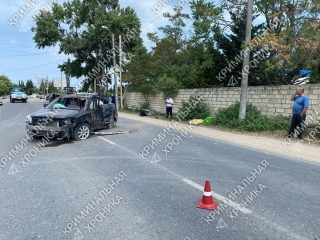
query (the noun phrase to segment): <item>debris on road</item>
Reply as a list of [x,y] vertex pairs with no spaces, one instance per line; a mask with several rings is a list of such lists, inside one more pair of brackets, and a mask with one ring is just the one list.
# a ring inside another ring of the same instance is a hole
[[106,132],[92,132],[92,134],[99,135],[109,135],[122,134],[126,134],[130,133],[137,132],[138,129],[134,129],[132,130],[126,131],[122,131]]

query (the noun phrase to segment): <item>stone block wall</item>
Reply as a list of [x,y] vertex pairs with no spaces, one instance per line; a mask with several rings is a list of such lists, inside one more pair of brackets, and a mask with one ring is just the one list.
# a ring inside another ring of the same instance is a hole
[[[281,85],[279,86],[266,86],[248,87],[247,98],[249,103],[251,103],[259,109],[262,114],[270,116],[283,115],[288,117],[291,113],[293,102],[289,100],[293,92],[295,92],[297,85]],[[240,94],[241,90],[240,87],[226,87],[224,88],[213,88],[191,89],[181,89],[177,95],[173,99],[175,103],[173,109],[173,113],[176,114],[182,105],[182,100],[188,101],[190,96],[200,94],[203,98],[203,102],[209,104],[211,116],[214,116],[216,111],[220,108],[225,108],[240,100]],[[307,113],[309,115],[315,114],[314,109],[319,112],[318,116],[313,121],[315,124],[320,119],[320,84],[309,84],[303,86],[305,89],[305,93],[310,99],[310,108]],[[164,113],[165,111],[165,96],[161,93],[160,93],[150,98],[150,107],[156,111]],[[140,106],[140,103],[145,102],[143,96],[139,93],[127,92],[124,99],[124,104],[130,106]]]

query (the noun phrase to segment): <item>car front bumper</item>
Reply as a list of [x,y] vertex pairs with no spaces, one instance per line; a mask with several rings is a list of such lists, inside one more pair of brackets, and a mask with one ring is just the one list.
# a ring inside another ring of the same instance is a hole
[[70,138],[71,136],[71,130],[69,126],[56,127],[44,126],[45,127],[39,126],[27,125],[26,128],[28,133],[31,135],[39,137],[47,137],[51,139],[56,137],[59,138],[66,138],[64,137]]

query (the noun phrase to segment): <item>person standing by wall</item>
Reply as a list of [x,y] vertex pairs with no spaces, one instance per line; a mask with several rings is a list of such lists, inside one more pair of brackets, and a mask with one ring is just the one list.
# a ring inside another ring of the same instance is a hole
[[111,103],[116,104],[115,96],[113,94],[111,97]]
[[304,95],[304,88],[302,87],[298,87],[295,93],[294,92],[289,100],[294,101],[294,102],[292,110],[292,117],[291,126],[288,135],[284,137],[292,139],[291,138],[295,135],[295,130],[298,125],[298,140],[302,140],[302,137],[304,129],[303,126],[304,126],[304,122],[306,119],[306,111],[308,110],[309,106],[309,97]]
[[173,117],[172,112],[172,107],[174,104],[173,98],[172,100],[170,96],[171,95],[167,95],[167,98],[165,102],[166,104],[166,117],[167,119],[170,114],[171,118]]

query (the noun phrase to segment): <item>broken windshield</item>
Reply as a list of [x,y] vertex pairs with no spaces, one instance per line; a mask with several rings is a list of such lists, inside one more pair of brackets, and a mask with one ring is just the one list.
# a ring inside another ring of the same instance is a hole
[[86,103],[86,99],[84,98],[59,98],[51,102],[47,107],[47,109],[84,109]]

